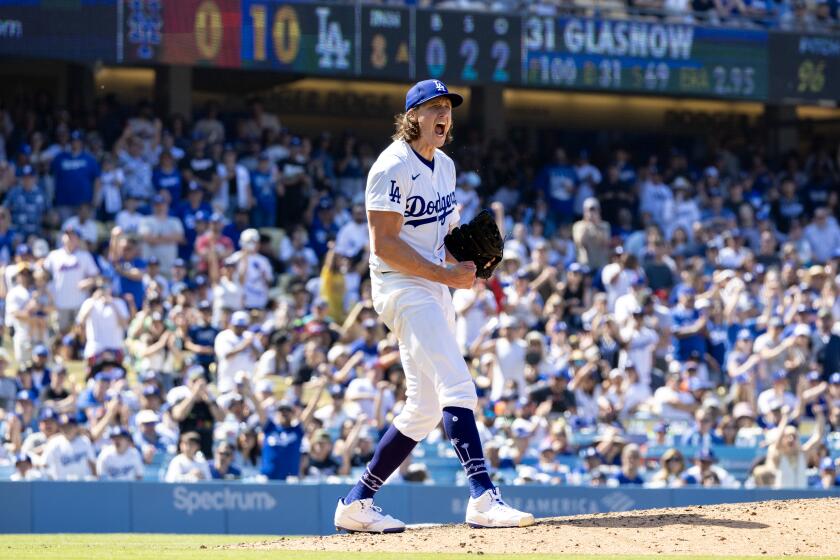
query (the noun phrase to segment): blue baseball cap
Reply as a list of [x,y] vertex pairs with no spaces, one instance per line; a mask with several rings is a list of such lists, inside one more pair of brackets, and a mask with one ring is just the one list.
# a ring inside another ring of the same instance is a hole
[[820,372],[819,372],[815,370],[811,370],[813,371],[809,371],[806,375],[806,379],[810,382],[816,382],[820,380]]
[[188,191],[191,192],[200,192],[202,191],[202,187],[195,181],[190,181],[188,185]]
[[111,438],[122,437],[131,438],[129,431],[125,428],[121,426],[113,426],[109,431],[109,437]]
[[223,214],[217,212],[213,212],[210,217],[210,222],[213,223],[223,223],[225,219]]
[[78,130],[73,130],[70,135],[71,140],[83,140],[84,138],[84,133],[80,130],[76,129]]
[[58,413],[54,409],[50,408],[45,408],[40,411],[39,417],[39,422],[45,421],[49,420],[58,421]]
[[22,167],[21,172],[21,176],[24,177],[36,176],[37,175],[34,168],[30,165],[26,165]]
[[787,380],[787,372],[784,370],[776,370],[772,375],[772,380],[774,381],[778,381]]
[[16,248],[16,255],[19,256],[25,256],[30,254],[31,252],[30,248],[27,244],[23,243],[20,243]]
[[16,398],[17,401],[32,401],[31,395],[30,395],[29,391],[25,390],[22,390],[17,393]]
[[829,470],[834,471],[836,470],[836,466],[833,459],[830,457],[824,457],[820,463],[820,470],[823,471]]
[[406,97],[405,110],[407,111],[424,103],[432,99],[445,96],[450,99],[453,108],[460,106],[463,102],[463,98],[460,94],[450,92],[445,84],[439,80],[431,79],[418,82],[407,92]]
[[184,259],[180,258],[176,258],[173,262],[171,266],[176,267],[184,268],[186,265]]
[[829,384],[831,384],[840,385],[840,372],[834,372],[829,378]]
[[202,210],[199,210],[199,211],[195,213],[194,217],[197,222],[205,222],[209,220],[209,216],[207,212]]
[[49,355],[49,351],[45,345],[42,344],[38,344],[33,350],[33,354],[37,357],[45,357]]
[[742,329],[738,331],[737,335],[737,339],[740,340],[748,340],[752,339],[752,332],[747,329]]

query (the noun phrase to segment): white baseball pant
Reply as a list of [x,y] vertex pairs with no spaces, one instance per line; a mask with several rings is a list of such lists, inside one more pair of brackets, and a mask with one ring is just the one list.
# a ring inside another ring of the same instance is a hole
[[449,288],[441,284],[395,272],[383,273],[372,271],[373,305],[383,321],[396,335],[400,342],[400,352],[407,385],[407,402],[393,424],[400,432],[416,441],[422,440],[440,422],[443,408],[451,406],[475,410],[477,398],[473,379],[459,350],[455,336],[455,313]]

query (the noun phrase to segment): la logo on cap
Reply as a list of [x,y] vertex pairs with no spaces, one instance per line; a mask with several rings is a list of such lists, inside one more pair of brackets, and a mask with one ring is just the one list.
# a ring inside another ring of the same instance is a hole
[[435,80],[434,82],[437,91],[441,91],[445,92],[446,91],[446,87],[441,81]]

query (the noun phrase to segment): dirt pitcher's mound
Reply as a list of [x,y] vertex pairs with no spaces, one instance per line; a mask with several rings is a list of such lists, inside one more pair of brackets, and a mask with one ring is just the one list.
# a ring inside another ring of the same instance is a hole
[[392,535],[340,534],[324,537],[291,538],[239,545],[243,548],[328,551],[366,551],[447,553],[454,552],[478,554],[507,553],[644,554],[753,555],[840,555],[840,498],[776,501],[649,510],[557,518],[539,519],[534,526],[522,529],[475,530],[461,524],[409,529],[405,533]]

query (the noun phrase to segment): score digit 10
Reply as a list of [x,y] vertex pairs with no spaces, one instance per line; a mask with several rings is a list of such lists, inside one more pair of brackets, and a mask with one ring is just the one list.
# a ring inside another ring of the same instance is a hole
[[825,85],[825,62],[814,62],[810,60],[805,60],[799,64],[798,73],[798,77],[799,81],[797,91],[801,93],[820,93],[823,89]]
[[[272,42],[276,58],[283,64],[291,64],[297,57],[301,37],[300,26],[296,12],[291,6],[283,5],[275,12],[272,25]],[[249,14],[253,25],[253,55],[254,61],[266,61],[266,42],[267,14],[265,5],[255,4],[250,6]]]

